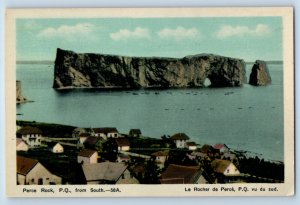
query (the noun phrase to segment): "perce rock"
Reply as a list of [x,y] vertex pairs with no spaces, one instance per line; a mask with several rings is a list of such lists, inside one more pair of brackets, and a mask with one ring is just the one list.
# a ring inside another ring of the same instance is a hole
[[256,61],[254,65],[253,65],[251,73],[249,79],[249,84],[256,86],[263,86],[267,85],[271,83],[271,79],[267,65],[265,61],[257,60]]
[[144,57],[129,57],[113,55],[94,54],[90,53],[82,54],[64,50],[58,48],[55,63],[54,80],[53,87],[58,89],[71,88],[120,88],[122,89],[131,88],[135,89],[140,88],[174,88],[197,87],[203,87],[205,79],[209,79],[212,87],[241,86],[245,81],[245,62],[241,59],[232,58],[209,54],[203,54],[188,56],[180,58]]

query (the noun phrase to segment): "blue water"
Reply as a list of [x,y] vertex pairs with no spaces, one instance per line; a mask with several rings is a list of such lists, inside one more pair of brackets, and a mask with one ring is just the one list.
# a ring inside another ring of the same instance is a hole
[[[230,148],[250,151],[261,154],[264,159],[283,160],[283,95],[282,64],[270,64],[269,68],[272,79],[272,84],[265,87],[254,87],[247,84],[240,88],[215,88],[156,90],[122,91],[105,91],[89,90],[57,91],[52,89],[53,77],[53,65],[33,64],[17,64],[17,79],[22,81],[23,94],[35,103],[28,103],[17,106],[17,113],[23,114],[16,117],[21,120],[33,120],[43,122],[59,123],[83,127],[105,127],[110,126],[117,127],[120,132],[127,133],[132,128],[141,128],[143,135],[158,138],[164,134],[171,135],[177,132],[184,132],[194,141],[200,144],[226,143]],[[247,64],[247,77],[250,73],[250,66]]]

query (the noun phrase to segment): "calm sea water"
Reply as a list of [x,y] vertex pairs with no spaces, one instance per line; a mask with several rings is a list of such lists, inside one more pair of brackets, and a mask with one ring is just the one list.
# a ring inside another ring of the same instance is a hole
[[[177,132],[184,132],[194,141],[200,144],[226,143],[230,148],[249,151],[260,154],[266,159],[283,160],[283,105],[282,64],[269,64],[269,68],[272,79],[272,84],[265,87],[254,87],[247,84],[240,88],[215,88],[159,90],[119,91],[76,90],[60,92],[52,89],[53,77],[54,70],[53,65],[35,64],[17,64],[17,79],[22,81],[23,94],[35,103],[28,103],[17,106],[17,113],[22,114],[16,117],[21,120],[33,120],[43,122],[58,123],[84,127],[105,127],[110,126],[117,127],[120,132],[127,133],[132,128],[140,128],[145,136],[156,137],[158,138],[164,134],[171,135]],[[247,77],[250,73],[250,66],[247,64]]]

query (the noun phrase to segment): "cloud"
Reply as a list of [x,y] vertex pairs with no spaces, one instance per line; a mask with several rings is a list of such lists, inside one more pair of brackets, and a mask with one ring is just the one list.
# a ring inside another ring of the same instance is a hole
[[242,37],[247,35],[254,36],[263,36],[268,35],[271,31],[268,25],[262,24],[257,24],[256,27],[251,29],[250,27],[246,26],[237,26],[223,25],[220,29],[216,34],[216,37],[220,39],[223,39],[231,37]]
[[92,33],[94,26],[93,24],[89,23],[79,23],[75,25],[62,25],[56,28],[54,27],[49,27],[42,30],[38,33],[38,34],[39,37],[50,38],[65,37],[63,38],[69,37],[67,38],[74,36],[78,37],[79,36],[87,36]]
[[175,29],[166,28],[157,32],[157,33],[160,38],[166,39],[170,39],[180,40],[188,38],[194,38],[198,36],[199,36],[200,33],[195,27],[186,29],[188,28],[180,27],[180,26]]
[[137,27],[132,31],[131,31],[127,29],[121,29],[118,31],[114,33],[110,33],[110,38],[114,40],[115,41],[125,40],[130,39],[149,39],[150,37],[149,30],[146,28]]

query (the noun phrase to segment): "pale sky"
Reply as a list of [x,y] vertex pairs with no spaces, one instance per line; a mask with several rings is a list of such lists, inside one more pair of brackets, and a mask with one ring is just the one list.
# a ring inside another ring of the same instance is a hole
[[210,53],[232,57],[242,58],[247,61],[253,61],[257,59],[266,60],[282,60],[282,21],[281,17],[220,17],[216,18],[201,17],[197,18],[101,18],[89,19],[85,18],[77,19],[18,19],[16,24],[17,26],[17,60],[48,60],[55,61],[57,47],[81,53],[87,52],[92,53],[112,54],[130,56],[147,56],[180,57],[203,53]]

